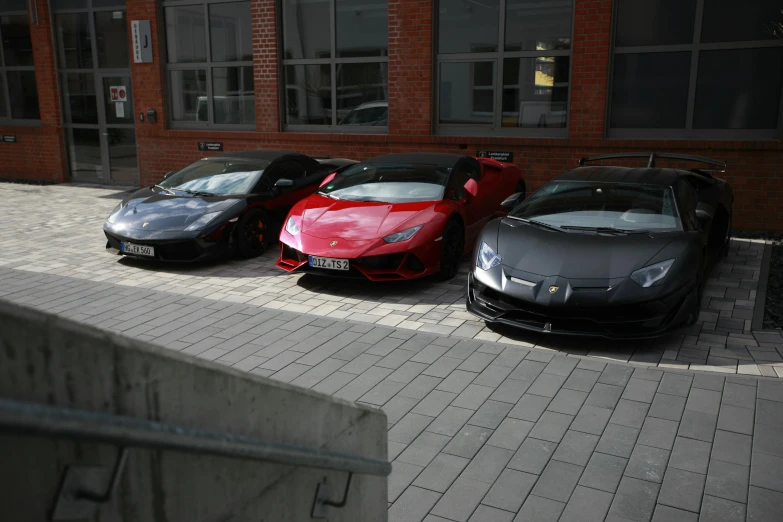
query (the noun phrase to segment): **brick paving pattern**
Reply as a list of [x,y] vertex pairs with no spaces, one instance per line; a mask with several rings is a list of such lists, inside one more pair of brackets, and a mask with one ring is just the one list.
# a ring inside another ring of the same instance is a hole
[[[298,282],[299,277],[273,272],[270,257],[181,270],[119,260],[104,253],[99,225],[116,202],[116,190],[72,187],[31,187],[0,184],[5,219],[0,224],[0,297],[195,356],[383,409],[389,421],[389,521],[559,521],[779,520],[783,506],[783,380],[734,373],[776,375],[780,368],[780,334],[750,333],[743,311],[752,309],[761,257],[760,244],[735,240],[729,260],[715,273],[699,326],[644,347],[566,339],[505,338],[483,328],[470,336],[459,333],[474,321],[457,317],[463,310],[464,288],[455,284],[395,285],[393,297],[367,285],[338,290]],[[367,320],[377,310],[393,310],[382,316],[409,314],[404,321],[421,323],[416,329]],[[455,321],[451,331],[422,331],[424,325],[441,326],[449,317]]]

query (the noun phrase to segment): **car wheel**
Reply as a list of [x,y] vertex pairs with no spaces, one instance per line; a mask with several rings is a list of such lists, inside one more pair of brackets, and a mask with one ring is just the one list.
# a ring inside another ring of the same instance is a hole
[[439,279],[444,280],[449,280],[456,276],[459,269],[462,255],[464,248],[464,233],[462,227],[455,221],[451,220],[446,223],[442,237],[442,245],[440,265]]
[[272,232],[270,225],[270,221],[266,213],[260,209],[253,209],[246,213],[239,221],[237,227],[235,236],[237,253],[240,257],[247,258],[257,257],[263,253],[270,243]]

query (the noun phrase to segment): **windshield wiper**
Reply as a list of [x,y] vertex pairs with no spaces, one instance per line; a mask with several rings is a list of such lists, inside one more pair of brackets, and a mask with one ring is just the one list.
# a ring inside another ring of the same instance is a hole
[[161,190],[170,195],[175,195],[175,192],[171,191],[171,190],[160,185],[154,185],[154,188],[157,188]]
[[618,235],[625,235],[632,234],[647,233],[643,230],[634,230],[620,229],[612,227],[601,227],[579,226],[575,226],[565,225],[560,228],[571,230],[578,230],[593,231],[601,233],[606,233]]
[[513,216],[510,215],[506,217],[516,220],[541,228],[558,231],[560,232],[564,232],[561,227],[556,226],[535,220],[530,220],[530,219]]
[[216,194],[210,192],[204,191],[197,191],[186,189],[180,189],[187,193],[192,195],[204,197],[212,196],[216,196]]

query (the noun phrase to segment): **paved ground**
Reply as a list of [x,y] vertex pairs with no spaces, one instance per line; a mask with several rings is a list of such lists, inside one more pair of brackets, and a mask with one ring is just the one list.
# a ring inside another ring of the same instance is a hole
[[[0,297],[228,365],[347,399],[382,407],[388,416],[390,461],[389,512],[391,521],[656,521],[780,520],[783,506],[783,380],[719,373],[740,371],[776,374],[780,369],[780,334],[747,334],[743,305],[752,307],[761,249],[754,243],[737,241],[709,291],[718,294],[704,304],[717,312],[705,311],[700,326],[659,343],[640,346],[570,341],[553,345],[550,339],[504,337],[483,329],[467,336],[473,323],[461,318],[464,289],[461,285],[395,285],[393,297],[365,287],[328,288],[273,271],[270,258],[176,271],[121,261],[104,253],[99,225],[116,202],[113,190],[71,187],[34,187],[0,184]],[[418,329],[377,324],[385,317],[404,314]],[[454,319],[450,332],[421,332],[426,325],[445,326],[444,319]],[[372,323],[367,321],[372,311],[391,310]]]

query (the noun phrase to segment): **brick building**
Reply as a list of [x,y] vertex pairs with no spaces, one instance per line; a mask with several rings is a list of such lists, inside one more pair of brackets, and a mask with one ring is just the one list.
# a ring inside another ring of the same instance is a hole
[[361,159],[391,151],[511,151],[531,190],[573,165],[582,156],[608,152],[661,150],[705,155],[728,161],[736,194],[735,227],[783,229],[783,41],[772,28],[783,19],[779,0],[329,0],[0,0],[0,135],[0,178],[144,185],[209,153],[199,148],[201,142],[220,142],[226,151],[250,148],[285,148],[311,154]]

